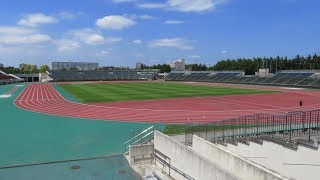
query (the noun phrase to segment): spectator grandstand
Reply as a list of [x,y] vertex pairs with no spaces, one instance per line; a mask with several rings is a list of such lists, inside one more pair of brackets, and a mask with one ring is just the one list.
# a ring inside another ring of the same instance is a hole
[[24,81],[22,79],[11,74],[6,74],[5,72],[1,71],[0,72],[0,85],[11,84],[20,82]]
[[171,72],[166,78],[167,81],[195,81],[204,82],[227,83],[231,83],[252,84],[269,85],[284,86],[307,87],[320,87],[320,71],[304,70],[299,71],[289,70],[281,71],[271,76],[266,77],[254,76],[250,76],[244,75],[244,71],[231,71],[233,72],[227,71],[217,72],[213,71],[197,72]]
[[158,70],[92,70],[88,71],[70,70],[52,70],[48,72],[48,74],[55,82],[60,81],[106,81],[127,80],[155,80],[157,76],[158,72]]

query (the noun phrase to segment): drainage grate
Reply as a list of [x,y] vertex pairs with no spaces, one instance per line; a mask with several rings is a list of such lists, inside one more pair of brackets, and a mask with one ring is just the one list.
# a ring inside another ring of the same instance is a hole
[[82,168],[78,165],[74,165],[69,168],[75,170]]
[[126,174],[126,171],[124,170],[118,170],[117,173],[120,174]]

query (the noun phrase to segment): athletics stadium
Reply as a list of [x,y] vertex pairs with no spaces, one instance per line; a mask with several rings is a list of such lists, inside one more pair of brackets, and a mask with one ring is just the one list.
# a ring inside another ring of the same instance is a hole
[[[208,174],[215,180],[217,175],[223,179],[274,179],[300,179],[301,173],[290,176],[293,170],[288,170],[281,166],[279,170],[272,168],[265,152],[254,151],[258,159],[250,159],[248,152],[252,149],[266,149],[267,143],[275,144],[294,154],[299,154],[300,145],[318,153],[318,141],[320,97],[318,71],[281,71],[269,77],[247,76],[241,71],[171,72],[163,79],[158,78],[159,70],[50,70],[41,76],[40,82],[27,83],[14,75],[1,72],[0,100],[1,104],[1,129],[0,174],[1,179],[110,179],[139,179],[144,178],[171,179],[206,179]],[[207,158],[203,155],[211,151],[214,147],[220,154],[234,152],[227,155],[228,159],[239,158],[233,162],[237,168],[233,169],[219,160]],[[181,161],[202,153],[199,161],[193,163],[210,163],[201,169],[209,169],[215,174],[203,173],[193,166],[193,172],[182,164],[189,164]],[[209,148],[203,149],[201,143],[211,143]],[[241,174],[241,167],[247,167],[245,175]],[[316,170],[317,166],[313,165],[307,172]],[[184,150],[193,155],[184,155]],[[177,154],[178,150],[181,157],[177,160]],[[303,99],[303,107],[298,103]],[[315,179],[314,175],[308,179]]]

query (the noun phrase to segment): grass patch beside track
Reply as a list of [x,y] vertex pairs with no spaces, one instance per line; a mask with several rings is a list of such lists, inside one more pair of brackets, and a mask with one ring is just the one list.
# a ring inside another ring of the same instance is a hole
[[93,83],[81,84],[63,84],[59,85],[61,88],[80,100],[83,103],[106,102],[128,101],[133,100],[149,100],[156,99],[177,98],[192,97],[215,96],[221,96],[234,95],[249,94],[270,93],[276,91],[254,89],[232,88],[228,87],[212,86],[208,86],[188,84],[169,83],[161,82],[115,82],[117,83],[98,84]]
[[167,125],[163,131],[164,134],[170,135],[188,133],[202,132],[211,131],[216,131],[225,130],[236,129],[240,127],[240,125],[212,125],[205,124],[203,125]]

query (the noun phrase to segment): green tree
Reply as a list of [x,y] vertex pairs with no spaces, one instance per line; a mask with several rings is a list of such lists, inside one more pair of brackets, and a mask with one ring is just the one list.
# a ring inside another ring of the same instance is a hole
[[169,64],[163,64],[162,67],[161,71],[162,69],[162,71],[167,73],[171,72],[171,68]]
[[42,73],[44,73],[48,70],[50,69],[48,65],[43,65],[41,66],[39,71]]
[[23,67],[23,72],[27,74],[27,73],[31,73],[32,66],[30,64],[26,64],[24,68]]
[[39,73],[38,66],[36,65],[31,65],[31,73]]
[[[276,58],[272,57],[267,58],[265,57],[261,58],[259,57],[248,59],[244,58],[236,59],[230,60],[232,59],[222,60],[218,62],[213,66],[208,69],[211,70],[215,70],[219,71],[228,70],[244,70],[247,75],[252,75],[260,68],[269,68],[271,73],[275,73],[281,70],[290,70],[313,69],[320,69],[320,57],[316,54],[315,53],[312,57],[311,55],[305,57],[298,55],[291,59],[284,57],[277,56]],[[192,66],[187,66],[190,67],[195,68]]]

